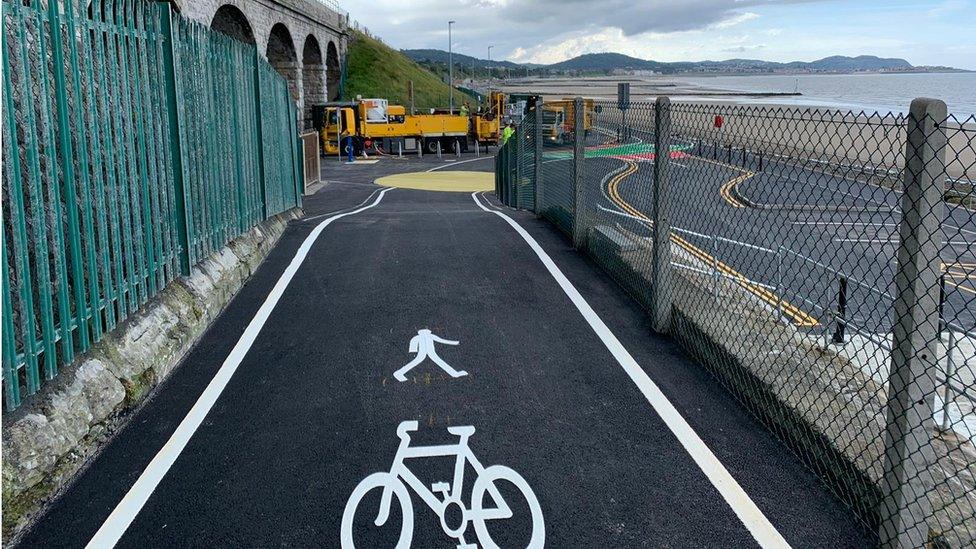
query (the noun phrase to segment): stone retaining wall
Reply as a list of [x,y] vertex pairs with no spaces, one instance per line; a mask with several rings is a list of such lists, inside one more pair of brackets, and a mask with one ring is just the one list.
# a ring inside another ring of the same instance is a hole
[[147,394],[171,373],[269,253],[285,230],[287,223],[301,215],[301,210],[296,208],[268,219],[196,265],[189,276],[176,280],[86,353],[67,366],[37,394],[31,397],[18,409],[3,416],[2,471],[3,534],[5,545],[9,545],[44,505],[64,487],[123,423],[124,416],[143,401]]

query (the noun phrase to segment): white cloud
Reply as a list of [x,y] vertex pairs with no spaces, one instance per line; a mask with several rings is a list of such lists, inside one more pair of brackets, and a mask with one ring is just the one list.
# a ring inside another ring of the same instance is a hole
[[926,16],[930,18],[940,18],[962,10],[968,7],[968,2],[964,0],[946,0],[931,8],[925,12]]
[[[492,58],[527,62],[556,62],[579,54],[613,51],[636,57],[666,61],[730,58],[730,52],[762,51],[762,58],[775,61],[811,60],[835,54],[848,55],[868,54],[904,58],[915,64],[942,64],[975,68],[972,53],[976,40],[970,24],[976,17],[973,0],[948,0],[928,3],[920,18],[917,6],[900,1],[870,0],[851,2],[836,0],[600,0],[374,0],[368,2],[340,0],[352,16],[396,48],[447,48],[447,19],[455,19],[454,36],[457,51],[482,58],[487,57],[487,45],[493,45]],[[953,36],[952,44],[945,41],[945,36]]]
[[751,12],[746,12],[738,14],[732,16],[727,19],[720,21],[711,25],[711,28],[718,29],[724,29],[732,27],[748,21],[756,19],[760,17],[758,14]]

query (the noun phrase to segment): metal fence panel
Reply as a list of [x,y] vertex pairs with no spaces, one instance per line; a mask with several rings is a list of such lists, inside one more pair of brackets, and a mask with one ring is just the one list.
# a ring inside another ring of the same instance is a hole
[[[238,43],[201,25],[171,15],[169,5],[140,0],[124,4],[74,1],[24,2],[4,0],[2,6],[3,120],[3,388],[5,408],[12,409],[72,360],[192,265],[268,216],[301,204],[295,107],[284,82],[257,53],[254,46]],[[261,140],[257,126],[265,127],[270,140]],[[265,170],[261,153],[274,160]],[[266,207],[265,186],[272,196]],[[260,87],[253,75],[262,74]]]

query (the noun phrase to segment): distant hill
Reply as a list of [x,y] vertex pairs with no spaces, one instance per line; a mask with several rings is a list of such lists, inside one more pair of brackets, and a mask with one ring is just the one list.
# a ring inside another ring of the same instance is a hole
[[[471,56],[457,53],[453,53],[453,60],[456,65],[483,68],[488,67],[518,69],[524,66],[508,61],[499,61],[495,60],[489,61],[481,59]],[[430,62],[447,64],[449,59],[449,52],[436,49],[407,49],[399,51],[404,55],[417,62]]]
[[[700,73],[826,72],[901,71],[930,70],[930,67],[915,67],[906,60],[897,58],[883,58],[867,55],[854,57],[832,56],[810,62],[797,61],[784,63],[750,59],[732,59],[720,61],[682,62],[662,62],[637,58],[618,53],[609,52],[585,54],[560,62],[548,65],[530,64],[518,64],[507,61],[489,61],[462,54],[454,54],[456,67],[487,67],[515,69],[531,69],[534,73],[557,72],[608,72],[616,70],[641,70],[669,74],[693,72]],[[401,50],[403,54],[420,63],[447,66],[448,52],[434,49]],[[939,70],[955,70],[948,67],[938,67]]]
[[721,61],[683,62],[660,62],[636,58],[616,53],[601,53],[599,54],[587,54],[547,66],[551,70],[596,71],[606,71],[618,69],[629,70],[649,70],[662,73],[695,72],[759,72],[782,71],[846,72],[911,70],[913,66],[904,59],[888,58],[881,58],[874,56],[861,56],[855,57],[833,56],[811,62],[794,62],[784,63],[747,59],[733,59]]
[[553,70],[592,71],[601,71],[618,69],[647,70],[662,72],[667,69],[668,63],[640,59],[617,53],[592,53],[582,55],[560,62],[548,65],[546,68]]
[[[914,67],[904,59],[894,58],[881,58],[873,56],[862,55],[856,57],[832,56],[808,63],[799,63],[800,67],[807,66],[816,70],[831,71],[869,71],[892,70],[906,70]],[[788,66],[795,66],[791,62]]]

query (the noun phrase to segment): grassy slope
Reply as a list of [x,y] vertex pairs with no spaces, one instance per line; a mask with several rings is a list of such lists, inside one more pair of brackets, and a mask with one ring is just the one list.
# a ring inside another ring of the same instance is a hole
[[392,104],[408,105],[408,81],[413,81],[416,108],[445,107],[449,104],[450,88],[434,74],[418,65],[399,52],[379,42],[360,33],[353,33],[348,51],[348,68],[345,99],[351,99],[360,94],[364,97],[385,98]]

